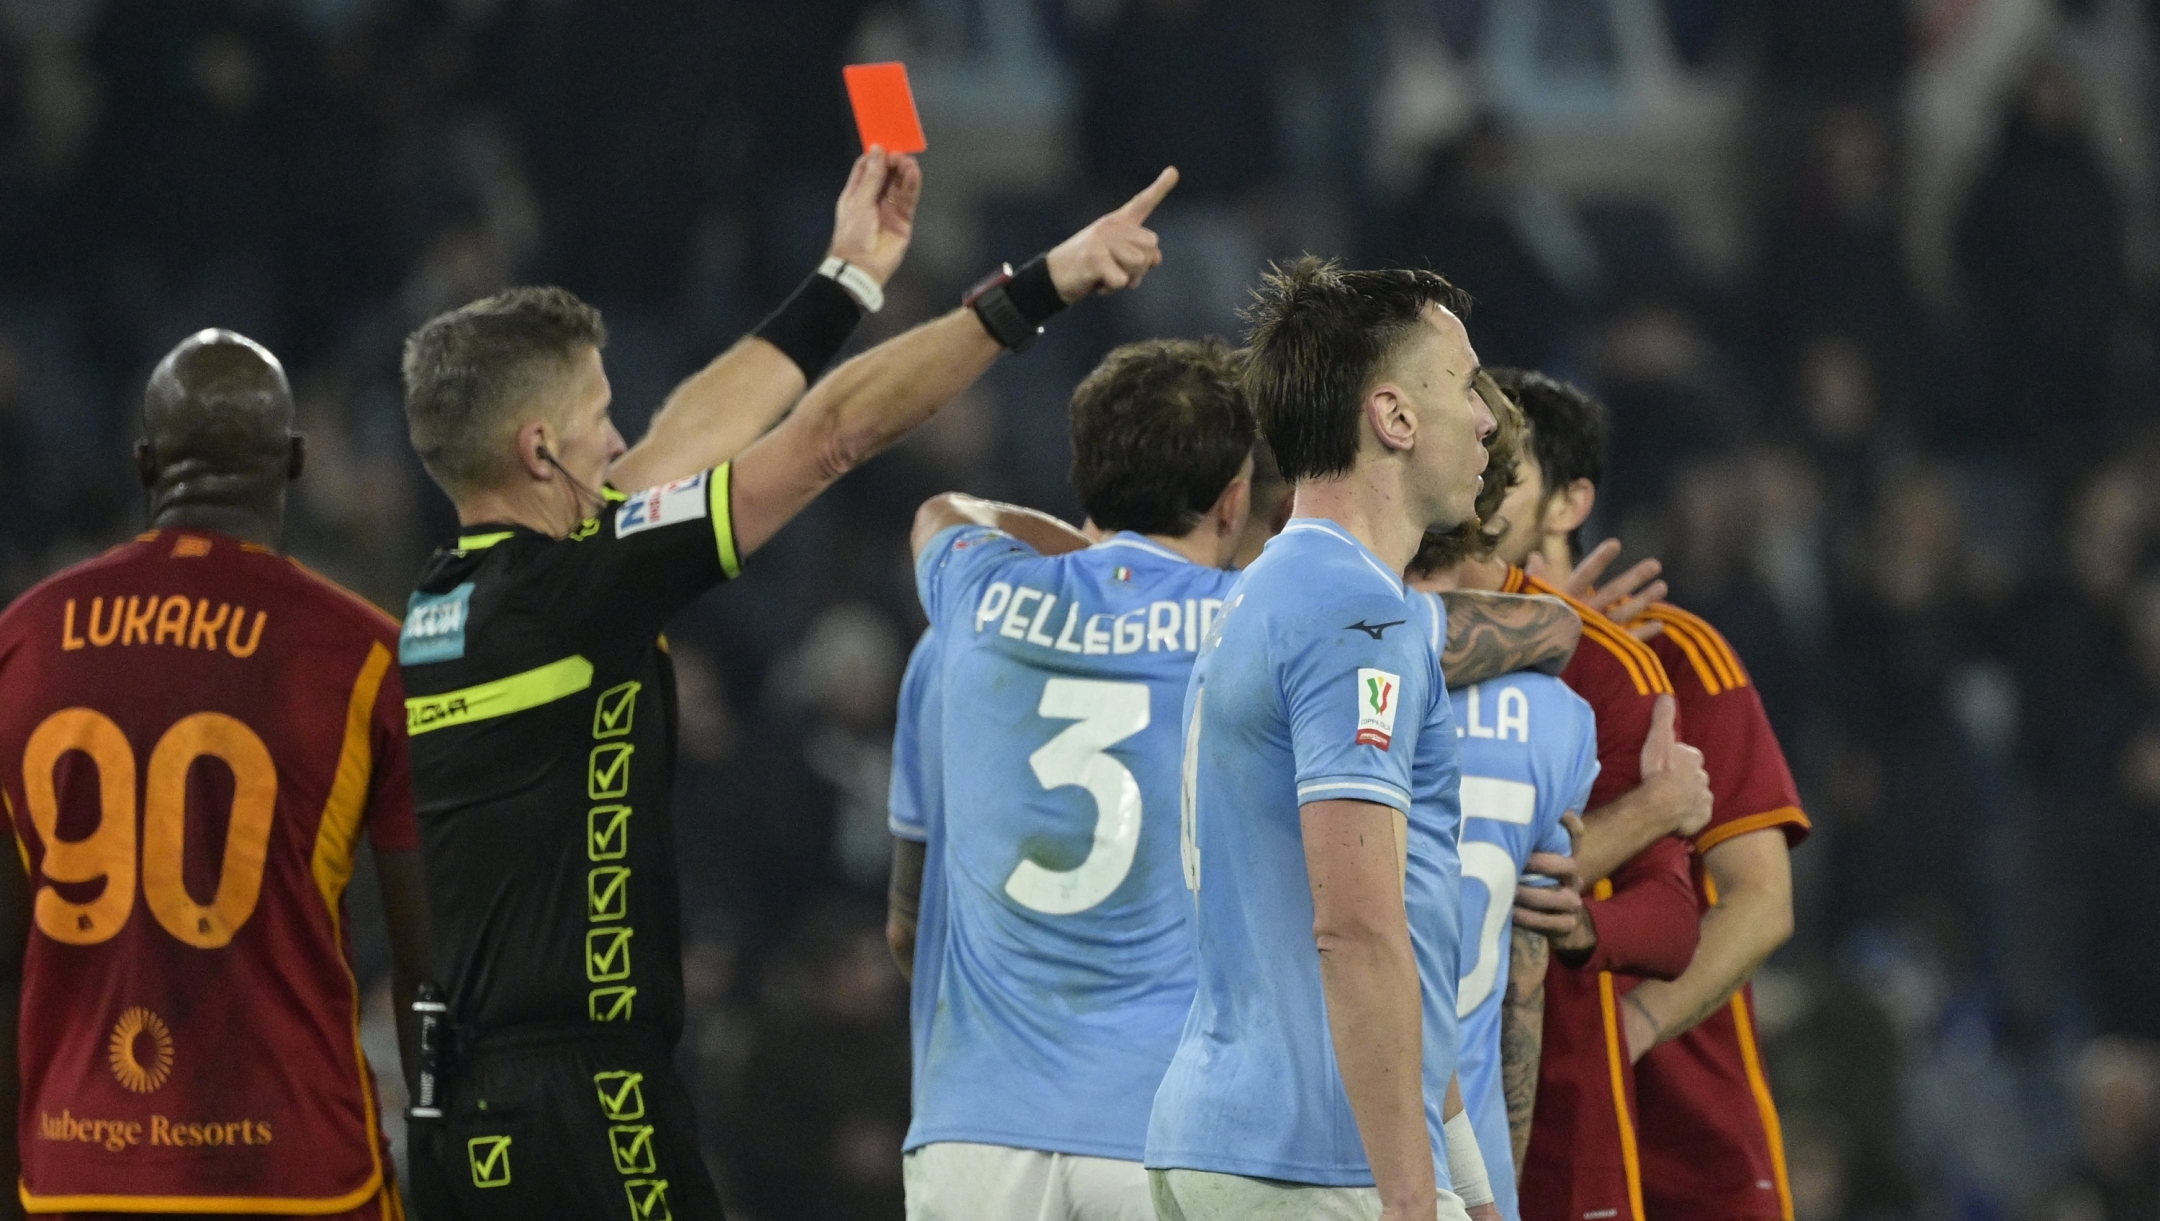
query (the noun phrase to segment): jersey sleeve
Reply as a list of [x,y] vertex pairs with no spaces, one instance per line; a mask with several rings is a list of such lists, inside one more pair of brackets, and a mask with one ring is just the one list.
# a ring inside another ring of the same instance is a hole
[[1562,812],[1573,812],[1580,816],[1589,808],[1589,796],[1600,769],[1595,719],[1586,703],[1575,697],[1569,701],[1572,717],[1568,724],[1570,748],[1557,754],[1563,763],[1556,776],[1547,781],[1564,799],[1554,807],[1552,819],[1540,832],[1533,851],[1572,854],[1573,845],[1559,816]]
[[1590,809],[1600,808],[1641,785],[1641,752],[1650,728],[1656,696],[1638,690],[1615,657],[1586,636],[1562,677],[1594,708],[1597,773],[1586,802]]
[[1297,617],[1283,625],[1269,645],[1289,724],[1299,805],[1325,800],[1357,800],[1387,805],[1408,814],[1412,803],[1412,765],[1418,733],[1432,695],[1434,660],[1425,633],[1413,622],[1408,601],[1375,597],[1334,601],[1326,610]]
[[945,622],[957,606],[973,606],[972,596],[993,569],[1019,558],[1036,556],[1037,552],[1009,534],[990,526],[966,524],[946,528],[933,537],[916,558],[917,593],[927,617],[934,626]]
[[1666,628],[1652,643],[1666,663],[1681,705],[1684,739],[1702,750],[1713,794],[1713,818],[1694,838],[1695,851],[1702,853],[1735,836],[1778,827],[1794,846],[1806,837],[1811,826],[1801,806],[1794,780],[1756,688],[1727,641],[1706,622],[1673,608],[1660,607],[1653,613]]
[[566,536],[567,546],[547,549],[546,571],[533,574],[527,593],[545,619],[565,626],[573,637],[634,640],[645,645],[679,609],[713,586],[739,575],[740,565],[731,512],[731,467],[725,464],[699,474],[626,495],[608,489],[609,505]]
[[923,718],[933,713],[937,702],[929,698],[935,679],[936,640],[934,627],[922,636],[911,655],[901,685],[893,745],[893,759],[888,806],[888,826],[894,836],[919,843],[927,842],[930,792],[924,768],[941,762],[923,757]]
[[371,720],[374,773],[366,820],[371,845],[378,851],[417,851],[419,839],[411,786],[409,742],[405,714],[405,693],[398,665],[389,665],[377,694]]
[[1598,944],[1580,969],[1670,979],[1678,977],[1690,963],[1699,937],[1699,914],[1691,871],[1691,855],[1684,841],[1668,835],[1650,845],[1597,887],[1597,895],[1587,903],[1598,934]]

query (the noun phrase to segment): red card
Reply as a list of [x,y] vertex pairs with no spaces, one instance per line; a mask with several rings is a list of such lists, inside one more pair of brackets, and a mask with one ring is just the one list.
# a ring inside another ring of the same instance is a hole
[[842,70],[865,151],[874,143],[895,154],[925,152],[927,144],[911,91],[904,62],[849,65]]

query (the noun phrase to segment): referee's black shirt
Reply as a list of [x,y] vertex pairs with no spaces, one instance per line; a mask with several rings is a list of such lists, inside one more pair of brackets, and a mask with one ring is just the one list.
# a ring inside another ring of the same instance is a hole
[[474,525],[428,561],[410,604],[401,639],[415,802],[420,828],[436,961],[455,1021],[487,1032],[536,1023],[641,1024],[677,1041],[683,1014],[678,896],[670,815],[676,712],[673,673],[658,633],[668,618],[693,598],[739,571],[729,501],[729,467],[625,497],[610,492],[607,508],[561,540],[512,525]]

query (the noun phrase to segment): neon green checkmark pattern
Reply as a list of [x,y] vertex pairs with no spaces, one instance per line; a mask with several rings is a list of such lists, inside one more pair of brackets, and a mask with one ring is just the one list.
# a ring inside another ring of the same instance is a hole
[[600,805],[589,809],[587,843],[589,860],[600,862],[623,859],[628,853],[631,807],[627,805]]
[[631,773],[630,762],[635,750],[634,745],[625,742],[603,744],[593,748],[589,757],[588,774],[588,796],[595,801],[622,797],[628,793]]
[[630,1221],[672,1221],[668,1179],[653,1177],[660,1172],[654,1124],[643,1122],[648,1112],[643,1091],[644,1075],[637,1071],[619,1070],[596,1073],[593,1078],[599,1109],[608,1123],[609,1152],[616,1171],[623,1176]]
[[509,1186],[512,1180],[510,1154],[512,1138],[506,1135],[473,1137],[468,1142],[468,1155],[473,1182],[476,1188],[492,1188]]
[[609,1128],[611,1151],[617,1172],[625,1175],[652,1174],[658,1169],[653,1142],[654,1126],[646,1125],[616,1125]]
[[629,1179],[625,1183],[632,1221],[674,1221],[667,1195],[669,1186],[667,1179]]
[[632,872],[630,868],[621,866],[600,866],[592,869],[588,876],[588,912],[590,921],[595,922],[623,920],[627,917],[628,882]]
[[612,1123],[625,1123],[643,1118],[646,1112],[642,1086],[644,1074],[633,1071],[603,1071],[593,1077],[601,1112]]
[[583,951],[587,981],[605,986],[593,988],[588,995],[588,1017],[593,1022],[629,1021],[633,1015],[637,988],[626,983],[631,974],[630,866],[612,863],[628,857],[633,806],[609,800],[628,796],[636,745],[625,740],[632,732],[641,683],[633,680],[607,687],[594,700],[592,727],[593,746],[588,759],[587,788],[590,799],[599,803],[587,810],[586,855],[594,863],[588,874],[587,897],[588,930]]
[[602,693],[596,702],[593,731],[595,740],[627,736],[632,732],[638,695],[643,685],[636,681],[629,681],[609,688]]

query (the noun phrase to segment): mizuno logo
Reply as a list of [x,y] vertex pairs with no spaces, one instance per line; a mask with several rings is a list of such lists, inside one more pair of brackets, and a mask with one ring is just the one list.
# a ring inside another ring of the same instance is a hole
[[1347,626],[1344,630],[1357,630],[1365,632],[1376,641],[1381,640],[1385,631],[1389,628],[1402,625],[1406,620],[1393,621],[1376,625],[1367,623],[1362,620]]

